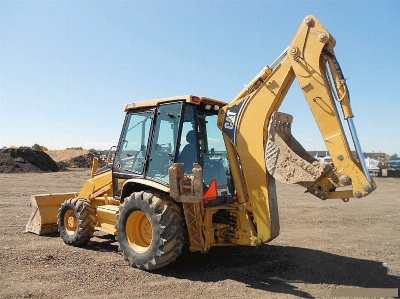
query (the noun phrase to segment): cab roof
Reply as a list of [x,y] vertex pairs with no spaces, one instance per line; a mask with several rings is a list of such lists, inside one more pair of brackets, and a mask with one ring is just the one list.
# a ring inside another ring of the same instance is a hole
[[142,108],[151,107],[155,107],[159,105],[159,104],[171,102],[182,101],[198,105],[203,104],[203,105],[208,104],[215,106],[223,107],[228,103],[207,97],[202,97],[191,95],[184,95],[182,96],[177,96],[165,98],[156,99],[129,103],[124,105],[124,110],[125,112]]

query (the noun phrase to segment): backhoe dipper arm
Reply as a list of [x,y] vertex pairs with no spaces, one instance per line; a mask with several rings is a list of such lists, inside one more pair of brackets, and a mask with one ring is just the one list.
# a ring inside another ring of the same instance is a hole
[[[350,104],[348,89],[334,54],[335,39],[331,35],[314,16],[307,16],[300,27],[292,43],[272,66],[264,68],[230,104],[221,108],[218,120],[218,127],[222,130],[227,148],[238,197],[238,204],[252,212],[257,226],[258,242],[265,242],[275,238],[279,233],[279,223],[274,178],[286,183],[294,183],[304,186],[309,192],[322,199],[360,197],[365,196],[376,188],[367,171],[352,120],[353,115]],[[292,115],[277,112],[295,78],[297,78],[333,160],[333,164],[319,162],[309,155],[291,134]],[[335,103],[335,98],[339,101],[345,119],[350,120],[349,125],[358,155],[358,160],[353,157]],[[346,190],[336,191],[337,187],[349,186]],[[353,190],[348,190],[351,185]]]

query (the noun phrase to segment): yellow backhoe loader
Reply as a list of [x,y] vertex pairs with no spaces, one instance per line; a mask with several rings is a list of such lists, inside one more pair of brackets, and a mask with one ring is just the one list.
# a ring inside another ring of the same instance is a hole
[[[230,104],[210,98],[190,95],[125,104],[126,117],[112,164],[99,169],[96,159],[93,163],[91,178],[84,184],[80,192],[72,193],[35,195],[32,199],[33,212],[26,227],[27,231],[41,235],[58,230],[64,242],[75,247],[87,243],[96,230],[115,235],[124,256],[131,266],[149,270],[162,267],[174,261],[180,255],[183,244],[188,243],[191,251],[206,252],[213,246],[230,245],[259,245],[270,241],[279,235],[279,219],[275,179],[285,183],[301,185],[311,194],[321,199],[338,199],[361,198],[372,192],[376,187],[367,170],[354,125],[347,86],[334,52],[335,40],[314,16],[306,16],[291,44],[273,64],[264,68]],[[291,134],[292,116],[278,111],[295,78],[299,83],[332,158],[332,163],[318,161],[307,153]],[[341,122],[342,117],[347,121],[358,158],[353,156]]]

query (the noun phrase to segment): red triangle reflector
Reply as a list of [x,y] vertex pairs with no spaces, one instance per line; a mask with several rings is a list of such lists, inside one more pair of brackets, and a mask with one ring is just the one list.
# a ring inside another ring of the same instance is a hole
[[213,179],[210,184],[204,195],[204,200],[206,203],[210,200],[215,199],[218,195],[218,190],[217,183],[216,179]]

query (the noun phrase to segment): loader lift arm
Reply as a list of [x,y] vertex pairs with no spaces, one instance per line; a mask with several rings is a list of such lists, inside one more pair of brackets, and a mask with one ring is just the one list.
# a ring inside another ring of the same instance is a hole
[[[347,86],[334,53],[335,39],[313,15],[305,18],[291,44],[273,64],[264,68],[237,96],[229,105],[221,108],[218,120],[218,127],[222,130],[235,183],[239,203],[252,210],[257,227],[259,242],[266,242],[276,237],[279,233],[279,225],[274,178],[285,183],[295,183],[303,186],[312,194],[322,199],[333,198],[347,199],[351,197],[360,198],[372,192],[376,187],[366,168],[352,119],[353,117]],[[292,116],[277,112],[295,78],[297,78],[332,158],[334,164],[318,162],[306,152],[291,134]],[[348,121],[351,134],[359,159],[353,158],[337,109],[335,100],[339,101],[344,118]],[[336,188],[346,186],[345,190],[336,191]]]

